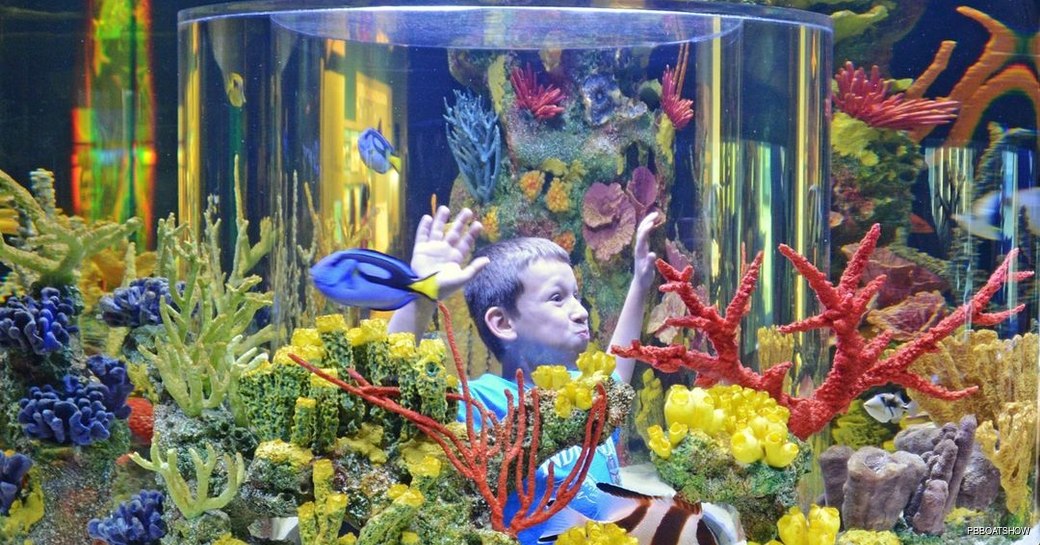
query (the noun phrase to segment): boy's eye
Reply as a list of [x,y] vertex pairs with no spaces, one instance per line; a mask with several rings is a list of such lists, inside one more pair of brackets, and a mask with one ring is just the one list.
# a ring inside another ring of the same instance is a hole
[[560,301],[561,301],[563,297],[562,294],[558,293],[553,293],[550,298],[550,300],[555,302]]

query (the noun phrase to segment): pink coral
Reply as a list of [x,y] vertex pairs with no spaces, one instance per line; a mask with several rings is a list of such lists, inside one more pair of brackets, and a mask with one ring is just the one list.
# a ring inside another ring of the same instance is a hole
[[552,85],[543,86],[538,83],[537,78],[532,68],[529,64],[523,69],[518,67],[511,70],[510,78],[516,94],[516,99],[518,106],[529,111],[539,120],[551,119],[564,111],[560,104],[566,98],[561,90]]
[[909,130],[929,126],[944,124],[956,118],[960,103],[952,100],[938,100],[918,98],[906,99],[903,93],[889,95],[890,83],[881,79],[878,66],[873,66],[869,78],[862,68],[855,68],[852,62],[847,61],[844,67],[840,69],[835,78],[838,89],[833,97],[834,105],[847,114],[863,121],[872,127],[902,130]]
[[659,189],[657,179],[653,172],[646,167],[641,166],[634,169],[631,179],[626,186],[625,191],[635,207],[636,211],[636,217],[640,219],[657,208],[657,201]]
[[608,185],[597,182],[591,185],[584,197],[582,207],[583,233],[586,244],[593,250],[597,260],[606,261],[619,253],[631,240],[635,231],[636,211],[633,205],[618,183]]
[[892,334],[893,341],[908,341],[932,328],[942,320],[947,314],[946,300],[938,291],[917,292],[903,301],[879,310],[871,310],[866,317],[868,323],[880,331],[889,330]]
[[[890,250],[882,247],[875,251],[866,265],[863,275],[863,283],[868,283],[882,275],[889,279],[878,292],[876,304],[880,309],[901,302],[916,293],[924,291],[945,291],[950,287],[943,278],[913,262],[899,256]],[[850,259],[858,250],[858,244],[842,246],[842,252]]]

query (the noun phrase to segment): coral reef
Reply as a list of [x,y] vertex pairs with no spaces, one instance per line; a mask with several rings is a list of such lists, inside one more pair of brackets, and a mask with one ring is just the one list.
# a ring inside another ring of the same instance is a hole
[[902,130],[909,130],[924,126],[943,124],[955,119],[959,103],[951,100],[938,100],[918,98],[906,99],[903,93],[890,94],[890,83],[882,80],[877,65],[873,66],[869,78],[862,68],[857,68],[848,60],[835,77],[837,88],[833,98],[835,107],[849,115],[865,122],[872,127]]
[[565,97],[561,90],[552,85],[543,86],[538,83],[537,78],[531,66],[527,64],[526,68],[515,67],[510,73],[510,77],[516,96],[516,102],[519,107],[528,110],[537,120],[545,120],[554,118],[564,110],[559,104]]
[[479,96],[455,91],[455,107],[449,106],[445,99],[446,113],[443,118],[448,122],[446,128],[449,145],[460,171],[461,176],[472,196],[482,203],[486,203],[491,200],[500,170],[501,137],[498,125],[498,115],[493,111],[486,111]]
[[103,296],[99,302],[102,320],[107,324],[114,327],[127,327],[134,328],[146,325],[162,325],[161,305],[165,304],[170,305],[174,304],[170,295],[169,284],[167,278],[141,278],[132,280],[128,286],[117,288],[112,294]]
[[9,516],[10,508],[19,497],[24,486],[27,474],[32,465],[32,460],[23,454],[17,453],[6,454],[0,450],[0,516]]
[[155,545],[166,533],[165,524],[162,520],[162,513],[164,496],[159,490],[143,490],[127,501],[121,503],[107,519],[92,519],[86,529],[91,537],[111,545]]
[[614,354],[640,359],[663,371],[673,372],[683,367],[698,371],[697,385],[710,385],[722,380],[765,391],[791,412],[791,431],[802,439],[823,428],[834,416],[847,410],[851,401],[868,388],[891,382],[915,389],[931,397],[953,400],[972,395],[977,387],[951,391],[907,370],[916,359],[935,348],[939,341],[968,321],[979,326],[996,325],[1025,307],[1020,306],[1004,312],[988,313],[982,311],[1003,284],[1032,277],[1032,271],[1011,273],[1008,269],[1019,253],[1013,250],[974,297],[954,311],[929,332],[881,356],[891,340],[891,333],[883,332],[868,341],[857,329],[868,306],[885,281],[883,276],[874,279],[862,288],[858,287],[881,232],[876,224],[861,243],[837,285],[833,284],[804,257],[785,245],[780,245],[780,251],[804,277],[825,308],[821,314],[780,328],[785,333],[822,329],[831,329],[837,338],[836,351],[831,368],[822,384],[808,397],[792,397],[781,389],[790,364],[780,364],[760,374],[740,363],[737,342],[740,319],[747,312],[750,295],[756,282],[762,259],[761,252],[748,269],[724,316],[713,306],[708,306],[696,295],[690,282],[692,267],[679,272],[659,258],[656,265],[667,282],[659,289],[679,293],[691,316],[671,319],[666,323],[703,331],[709,338],[715,350],[714,355],[688,349],[684,346],[650,347],[635,341],[631,347],[613,346]]

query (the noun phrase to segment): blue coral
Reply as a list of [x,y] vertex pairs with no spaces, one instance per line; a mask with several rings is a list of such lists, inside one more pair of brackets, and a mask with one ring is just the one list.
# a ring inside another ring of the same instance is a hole
[[157,543],[166,533],[166,526],[162,519],[164,495],[157,490],[143,490],[128,501],[119,504],[114,512],[106,519],[92,519],[88,524],[88,532],[91,538],[102,540],[110,545],[151,545]]
[[83,383],[73,375],[65,375],[63,382],[63,391],[57,391],[50,385],[30,387],[29,396],[19,401],[20,410],[17,419],[26,434],[34,438],[64,444],[71,443],[82,446],[109,439],[111,426],[117,416],[104,404],[111,396],[108,386],[97,382]]
[[127,419],[130,415],[131,409],[126,404],[126,399],[134,391],[134,385],[130,380],[127,372],[126,363],[100,354],[91,356],[87,359],[87,365],[90,370],[108,390],[108,394],[103,402],[107,409],[113,413],[117,419]]
[[497,114],[492,110],[485,110],[479,96],[455,91],[456,102],[454,108],[445,103],[447,113],[443,116],[447,123],[446,129],[449,145],[464,181],[471,194],[482,204],[490,202],[500,167],[501,140]]
[[149,277],[134,280],[126,287],[116,289],[112,294],[102,297],[99,303],[102,320],[113,327],[129,327],[133,328],[148,325],[158,325],[162,323],[160,308],[162,303],[172,304],[171,299],[168,279],[159,277]]
[[79,331],[72,321],[76,312],[75,303],[71,297],[62,296],[60,291],[54,288],[48,287],[42,289],[38,300],[28,295],[24,297],[13,296],[8,298],[0,308],[0,347],[20,349],[27,352],[31,351],[38,355],[44,355],[69,346],[70,334]]
[[25,477],[32,465],[31,459],[24,455],[18,453],[8,456],[0,449],[0,516],[7,516],[11,507],[21,491]]

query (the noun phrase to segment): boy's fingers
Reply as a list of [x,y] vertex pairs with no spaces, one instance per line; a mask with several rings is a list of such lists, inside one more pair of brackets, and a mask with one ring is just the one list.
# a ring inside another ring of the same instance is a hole
[[456,216],[445,235],[445,239],[450,245],[455,246],[463,236],[464,229],[467,223],[472,219],[473,215],[472,211],[467,208],[463,208]]
[[461,279],[463,282],[467,282],[471,279],[491,261],[486,257],[480,257],[470,262],[461,272]]
[[430,240],[444,240],[444,227],[450,215],[450,211],[446,206],[442,206],[437,209],[430,230]]
[[427,215],[423,215],[416,230],[415,237],[415,242],[418,244],[429,240],[430,232],[430,227],[434,219],[428,214]]
[[482,224],[478,221],[474,221],[470,226],[466,233],[455,247],[460,251],[463,256],[467,255],[473,247],[477,237],[482,230]]

